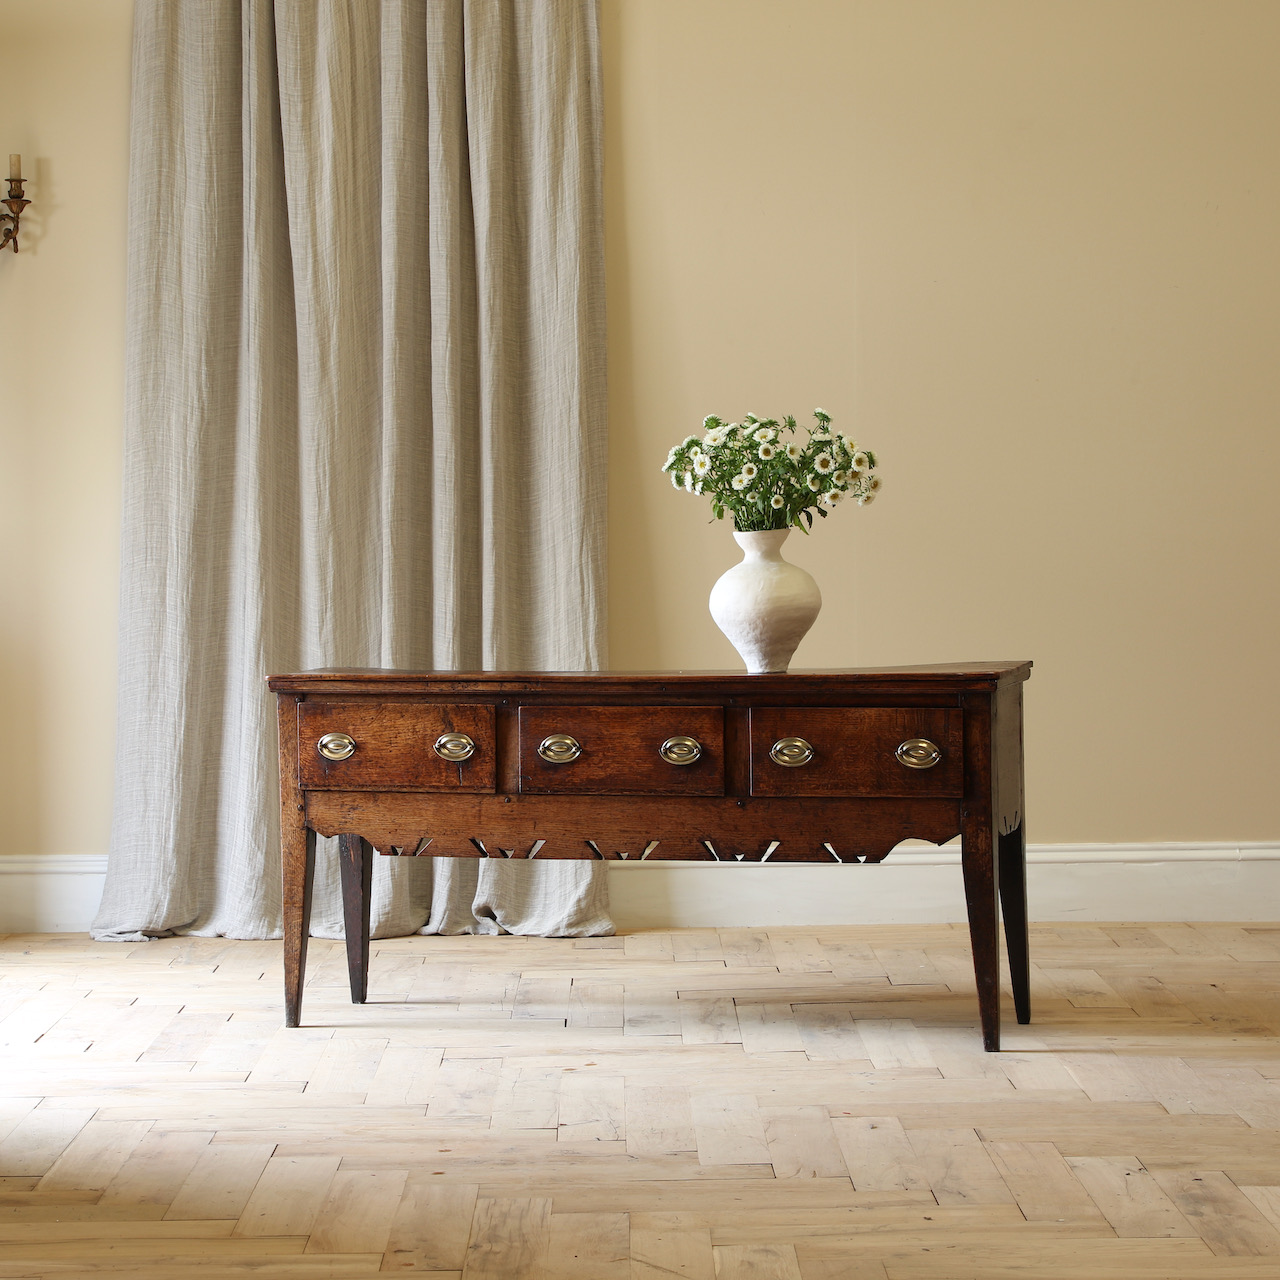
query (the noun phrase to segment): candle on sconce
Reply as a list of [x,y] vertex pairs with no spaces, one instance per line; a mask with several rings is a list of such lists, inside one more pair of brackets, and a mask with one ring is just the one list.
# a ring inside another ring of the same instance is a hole
[[10,180],[21,180],[21,155],[16,153],[9,154],[9,176]]

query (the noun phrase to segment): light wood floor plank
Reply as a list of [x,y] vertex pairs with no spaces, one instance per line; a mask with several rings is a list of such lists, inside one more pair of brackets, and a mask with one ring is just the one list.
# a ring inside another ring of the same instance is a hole
[[908,1138],[923,1173],[940,1205],[974,1205],[1011,1203],[1013,1198],[974,1129],[912,1130]]
[[630,1227],[628,1213],[618,1211],[603,1213],[571,1212],[552,1215],[546,1255],[538,1272],[539,1280],[629,1280],[631,1273]]
[[763,1118],[754,1097],[744,1094],[700,1095],[692,1098],[692,1112],[699,1162],[703,1165],[726,1165],[769,1164],[772,1158],[765,1135]]
[[168,1206],[209,1146],[213,1131],[171,1131],[153,1130],[145,1134],[114,1177],[106,1186],[100,1204]]
[[0,1173],[9,1176],[46,1174],[80,1131],[94,1116],[94,1110],[86,1110],[37,1107],[23,1116],[0,1144]]
[[794,1246],[790,1244],[717,1246],[713,1248],[717,1280],[803,1280]]
[[777,1279],[829,1280],[1274,1280],[1280,1260],[1280,926],[1034,925],[1034,1024],[1004,1027],[1005,1054],[983,1054],[975,1023],[972,962],[963,925],[661,931],[605,939],[413,938],[377,940],[371,968],[375,1003],[350,1005],[343,944],[315,938],[304,1028],[280,1026],[279,944],[183,938],[120,947],[71,936],[0,940],[0,1036],[9,1042],[0,1124],[0,1280],[115,1274],[137,1280],[263,1276],[342,1280],[399,1271],[441,1280],[519,1275],[539,1280]]
[[307,1245],[307,1253],[385,1253],[393,1221],[402,1198],[408,1171],[339,1171],[333,1177]]
[[191,1172],[178,1188],[166,1216],[175,1220],[239,1219],[274,1150],[270,1144],[212,1145],[200,1155]]
[[1222,1255],[1280,1255],[1280,1233],[1241,1191],[1221,1171],[1164,1169],[1151,1169],[1153,1178],[1214,1253]]
[[739,1034],[744,1051],[750,1054],[777,1053],[785,1052],[802,1053],[805,1047],[790,1004],[779,1002],[735,1002]]
[[1253,1204],[1274,1227],[1280,1228],[1280,1186],[1272,1185],[1244,1185],[1239,1188]]
[[697,1147],[688,1089],[675,1086],[628,1084],[624,1092],[624,1102],[627,1149],[629,1155],[640,1157],[664,1156],[696,1151]]
[[915,1192],[930,1190],[928,1176],[899,1119],[892,1114],[854,1117],[833,1117],[832,1126],[854,1187],[859,1191],[892,1191]]
[[709,1229],[680,1230],[649,1230],[633,1228],[630,1233],[631,1280],[670,1280],[674,1276],[684,1280],[717,1280]]
[[681,1035],[684,1043],[690,1045],[717,1044],[736,1044],[742,1041],[734,1000],[728,997],[682,997],[679,1001]]
[[267,1163],[240,1217],[236,1233],[240,1236],[265,1237],[306,1236],[311,1232],[337,1170],[339,1157],[321,1156],[273,1156]]
[[464,1280],[536,1280],[547,1260],[550,1235],[551,1201],[547,1198],[524,1198],[480,1199],[477,1203],[462,1276]]
[[1105,1218],[1053,1143],[988,1143],[985,1148],[1028,1222],[1068,1222],[1102,1224]]
[[803,1107],[761,1107],[765,1137],[776,1179],[840,1177],[848,1172],[825,1107],[816,1106]]
[[408,1177],[389,1232],[383,1263],[384,1270],[441,1271],[461,1271],[465,1262],[477,1200],[477,1187],[473,1184],[444,1183],[427,1174],[412,1172]]
[[1130,1157],[1067,1157],[1067,1163],[1120,1237],[1165,1238],[1193,1237],[1197,1232],[1139,1161]]
[[559,1096],[559,1138],[565,1142],[615,1142],[625,1139],[624,1077],[581,1072],[564,1074],[560,1081]]
[[82,1189],[103,1191],[113,1180],[155,1123],[151,1120],[115,1121],[95,1118],[84,1125],[41,1181],[40,1188],[46,1190]]

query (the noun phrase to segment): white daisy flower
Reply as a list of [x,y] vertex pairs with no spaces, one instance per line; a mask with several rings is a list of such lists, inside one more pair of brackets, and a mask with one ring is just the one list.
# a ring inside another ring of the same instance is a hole
[[800,458],[802,453],[801,447],[794,443],[789,443],[786,447],[786,455],[788,459],[794,462]]
[[762,427],[754,432],[752,438],[758,443],[763,443],[772,441],[775,433],[772,429]]
[[770,460],[775,456],[776,450],[772,444],[766,442],[761,444],[757,452],[760,459],[766,461]]
[[822,487],[822,481],[816,476],[810,476],[807,482],[809,489],[815,492],[819,491]]
[[843,470],[837,470],[832,475],[833,484],[842,487],[846,486],[849,481],[849,476],[847,472]]
[[771,506],[775,509],[782,509],[785,505],[785,500],[779,495],[774,495],[771,499]]
[[737,491],[741,491],[747,487],[749,481],[746,476],[740,474],[733,477],[731,481],[731,487]]
[[851,464],[854,471],[861,474],[867,472],[869,468],[869,460],[867,454],[863,451],[858,451],[853,454]]
[[859,496],[856,501],[858,506],[861,507],[869,504],[873,501],[875,496],[873,492],[869,492]]
[[712,463],[706,454],[700,453],[693,458],[693,471],[696,477],[704,477],[710,469]]
[[819,473],[824,475],[830,473],[834,468],[834,461],[831,455],[825,451],[816,456],[813,463],[815,470]]
[[715,428],[707,432],[703,442],[704,446],[711,447],[717,447],[724,441],[724,432],[723,428]]
[[876,475],[869,475],[866,481],[866,486],[868,493],[873,494],[881,488],[882,484],[881,476]]
[[829,507],[835,508],[846,496],[842,490],[831,490],[824,494],[822,498],[822,502]]
[[741,473],[747,480],[754,479],[758,472],[757,466],[751,462],[745,462],[741,469]]
[[693,476],[691,472],[686,471],[683,478],[685,491],[692,493],[693,491]]

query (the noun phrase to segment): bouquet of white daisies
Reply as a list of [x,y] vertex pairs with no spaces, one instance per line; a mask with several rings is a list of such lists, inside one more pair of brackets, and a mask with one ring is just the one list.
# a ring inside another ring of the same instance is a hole
[[814,410],[817,427],[806,434],[789,415],[780,422],[747,414],[741,422],[726,423],[714,414],[703,421],[704,437],[690,436],[671,450],[662,471],[670,473],[674,487],[710,497],[715,519],[731,512],[739,533],[813,526],[813,511],[824,517],[842,501],[852,497],[860,507],[872,501],[881,485],[874,453],[831,429],[831,417],[821,409]]

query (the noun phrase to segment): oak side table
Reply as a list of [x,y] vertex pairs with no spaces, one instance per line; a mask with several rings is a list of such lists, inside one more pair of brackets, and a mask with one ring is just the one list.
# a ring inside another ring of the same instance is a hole
[[281,789],[286,1026],[299,1025],[317,834],[338,836],[352,1000],[362,1004],[367,992],[372,855],[590,859],[643,858],[763,863],[878,863],[903,839],[962,840],[962,865],[984,1048],[1000,1048],[998,915],[1003,912],[1016,1019],[1030,1021],[1023,803],[1022,690],[1032,664],[1024,661],[754,675],[708,672],[620,673],[462,673],[335,669],[269,677],[278,699]]

